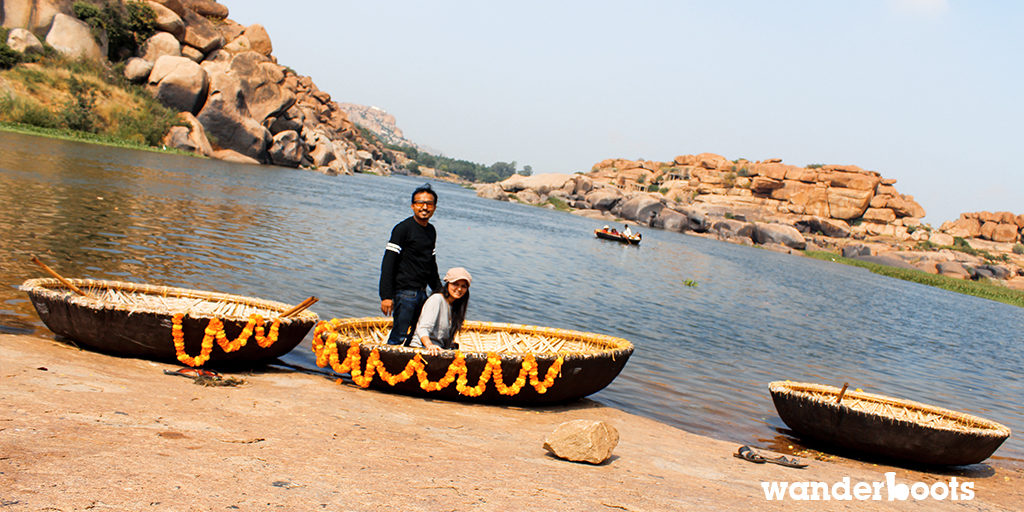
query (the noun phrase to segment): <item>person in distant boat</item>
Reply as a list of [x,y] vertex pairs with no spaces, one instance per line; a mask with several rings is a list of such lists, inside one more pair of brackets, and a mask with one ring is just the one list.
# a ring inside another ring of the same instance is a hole
[[627,225],[625,225],[622,233],[627,237],[628,237],[632,236],[632,232],[629,226]]
[[469,289],[471,282],[471,275],[465,268],[456,267],[447,271],[443,281],[443,287],[428,297],[422,308],[410,346],[424,348],[431,354],[438,354],[442,350],[458,348],[453,341],[456,333],[460,330],[465,318],[469,300]]
[[604,225],[602,229],[603,231],[608,232],[610,228],[608,225]]
[[413,215],[398,223],[393,229],[382,260],[379,286],[380,308],[383,314],[393,316],[394,322],[387,343],[391,345],[408,344],[411,336],[411,328],[415,326],[422,306],[427,299],[426,286],[430,287],[433,292],[441,289],[436,260],[436,230],[429,222],[436,209],[437,195],[427,183],[412,192],[412,205]]

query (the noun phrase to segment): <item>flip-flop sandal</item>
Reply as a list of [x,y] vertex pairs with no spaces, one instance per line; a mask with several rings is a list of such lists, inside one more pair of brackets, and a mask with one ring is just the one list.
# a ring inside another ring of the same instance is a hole
[[181,368],[175,371],[171,370],[164,370],[164,374],[176,376],[182,376],[191,378],[208,377],[206,378],[220,379],[221,375],[215,372],[198,368]]
[[745,445],[740,447],[734,456],[755,463],[771,463],[787,467],[798,468],[806,468],[808,464],[799,462],[796,458],[789,458],[785,456],[781,456],[773,458],[767,458],[753,450],[750,446]]
[[750,446],[745,445],[740,447],[734,456],[751,462],[758,463],[764,463],[768,460],[753,450]]
[[766,458],[765,462],[773,463],[787,467],[798,468],[804,468],[808,466],[808,464],[799,462],[799,460],[795,458],[788,458],[784,456],[780,456],[776,458]]

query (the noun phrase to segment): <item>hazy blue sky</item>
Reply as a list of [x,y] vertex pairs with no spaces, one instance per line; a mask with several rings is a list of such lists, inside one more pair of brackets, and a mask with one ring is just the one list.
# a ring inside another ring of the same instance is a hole
[[854,164],[898,180],[897,190],[914,196],[929,213],[925,220],[936,226],[966,211],[1005,210],[1024,214],[1024,129],[1019,125],[1024,117],[1024,2],[946,0],[753,1],[515,1],[314,1],[222,0],[237,23],[265,25],[279,62],[309,76],[337,101],[376,106],[392,113],[409,139],[455,157],[486,164],[514,160],[538,173],[588,171],[595,162],[614,157],[667,161],[681,154],[713,152],[731,159],[779,158],[795,166],[816,163]]

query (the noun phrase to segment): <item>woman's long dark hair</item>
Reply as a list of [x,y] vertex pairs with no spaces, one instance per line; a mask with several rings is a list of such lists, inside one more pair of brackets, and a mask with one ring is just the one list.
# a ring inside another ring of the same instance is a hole
[[[454,301],[451,305],[451,312],[452,336],[459,332],[465,319],[470,295],[469,289],[467,289],[463,297]],[[442,293],[445,298],[450,297],[448,286],[449,282],[443,282]]]

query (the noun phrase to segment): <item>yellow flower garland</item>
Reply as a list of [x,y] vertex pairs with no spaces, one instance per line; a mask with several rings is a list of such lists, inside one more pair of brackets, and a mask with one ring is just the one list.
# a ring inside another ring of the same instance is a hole
[[361,358],[359,339],[350,339],[346,357],[342,361],[338,352],[339,335],[337,330],[341,322],[338,318],[318,323],[314,331],[312,349],[316,357],[316,364],[320,367],[330,366],[336,373],[350,373],[354,383],[363,388],[368,387],[372,381],[375,373],[385,382],[392,386],[407,380],[416,373],[421,389],[429,392],[441,390],[455,382],[457,391],[464,396],[477,397],[485,391],[488,380],[493,380],[495,389],[503,395],[510,396],[517,395],[528,381],[540,395],[546,393],[560,374],[563,358],[560,354],[548,369],[543,380],[539,379],[538,366],[533,353],[526,354],[517,377],[511,385],[504,384],[500,358],[494,353],[487,353],[487,362],[475,386],[469,386],[465,357],[460,351],[456,351],[456,357],[440,380],[432,382],[427,378],[426,364],[419,353],[415,354],[399,374],[389,374],[380,358],[378,349],[374,348],[367,359],[365,369],[360,369]]
[[217,318],[210,319],[205,330],[200,354],[196,356],[189,356],[185,350],[184,334],[182,324],[184,317],[183,312],[173,315],[172,322],[172,337],[177,359],[184,364],[193,367],[201,366],[209,360],[215,340],[224,351],[230,353],[238,350],[245,346],[251,336],[255,333],[255,339],[258,345],[263,348],[268,348],[276,342],[279,334],[280,318],[274,320],[270,328],[269,335],[265,335],[264,321],[261,315],[255,314],[251,315],[239,336],[234,340],[228,340],[224,328],[223,322]]

